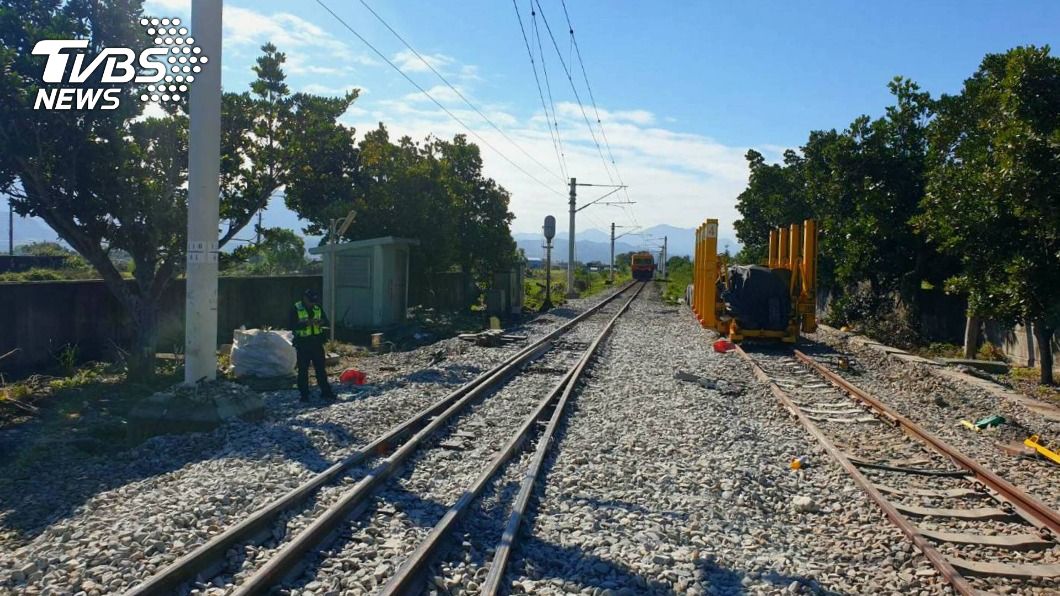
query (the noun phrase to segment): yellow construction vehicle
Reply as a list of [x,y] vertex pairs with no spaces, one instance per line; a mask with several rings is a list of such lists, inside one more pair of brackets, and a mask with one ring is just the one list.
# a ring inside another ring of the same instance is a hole
[[693,284],[689,296],[692,309],[702,326],[714,330],[735,342],[747,339],[767,339],[793,343],[797,341],[800,332],[811,333],[816,330],[816,288],[817,230],[814,220],[771,230],[768,261],[764,266],[730,266],[717,251],[718,220],[709,218],[697,229],[694,259]]

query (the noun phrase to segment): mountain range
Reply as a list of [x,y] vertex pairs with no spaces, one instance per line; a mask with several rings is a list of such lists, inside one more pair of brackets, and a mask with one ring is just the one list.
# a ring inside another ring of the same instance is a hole
[[[681,228],[663,224],[650,227],[617,239],[615,243],[615,254],[646,250],[657,253],[665,236],[669,256],[691,256],[695,242],[695,228]],[[576,260],[584,262],[598,261],[606,263],[610,256],[610,232],[596,229],[578,231],[576,238]],[[513,237],[519,248],[524,250],[527,258],[544,258],[544,240],[542,234],[526,233],[514,233]],[[568,238],[566,233],[558,233],[553,241],[553,262],[567,262]],[[719,237],[719,251],[725,250],[726,246],[734,253],[740,250],[741,246],[735,238]]]

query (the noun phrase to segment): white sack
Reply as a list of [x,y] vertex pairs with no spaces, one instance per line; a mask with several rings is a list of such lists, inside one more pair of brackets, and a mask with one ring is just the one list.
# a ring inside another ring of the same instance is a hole
[[236,329],[233,335],[233,345],[231,353],[231,362],[236,377],[278,377],[292,375],[296,365],[296,351],[292,344],[293,334],[288,330]]

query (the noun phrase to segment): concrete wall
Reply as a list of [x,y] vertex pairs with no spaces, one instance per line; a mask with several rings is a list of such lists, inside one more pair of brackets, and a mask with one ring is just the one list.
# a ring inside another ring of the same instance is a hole
[[[50,367],[55,364],[55,354],[66,345],[76,345],[81,359],[104,359],[114,357],[115,345],[127,349],[132,339],[131,326],[120,305],[100,280],[0,283],[0,355],[19,347],[19,352],[0,362],[0,371],[9,372]],[[218,340],[220,344],[231,343],[232,331],[242,325],[249,327],[287,327],[290,308],[306,288],[322,289],[322,277],[318,275],[272,277],[221,277],[218,289]],[[158,350],[164,352],[182,350],[184,339],[184,281],[175,280],[161,299]]]
[[[1012,327],[1004,326],[992,321],[987,321],[984,326],[984,335],[987,341],[999,346],[1010,362],[1022,366],[1038,366],[1038,343],[1032,332],[1032,328],[1019,325]],[[1054,333],[1051,344],[1054,366],[1054,376],[1060,375],[1060,335]]]

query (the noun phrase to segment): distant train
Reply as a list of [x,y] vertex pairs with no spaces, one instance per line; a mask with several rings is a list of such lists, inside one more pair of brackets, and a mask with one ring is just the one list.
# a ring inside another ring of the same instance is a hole
[[631,267],[632,275],[635,280],[645,281],[649,281],[654,278],[655,264],[654,259],[651,253],[647,252],[639,252],[633,254],[631,258]]

